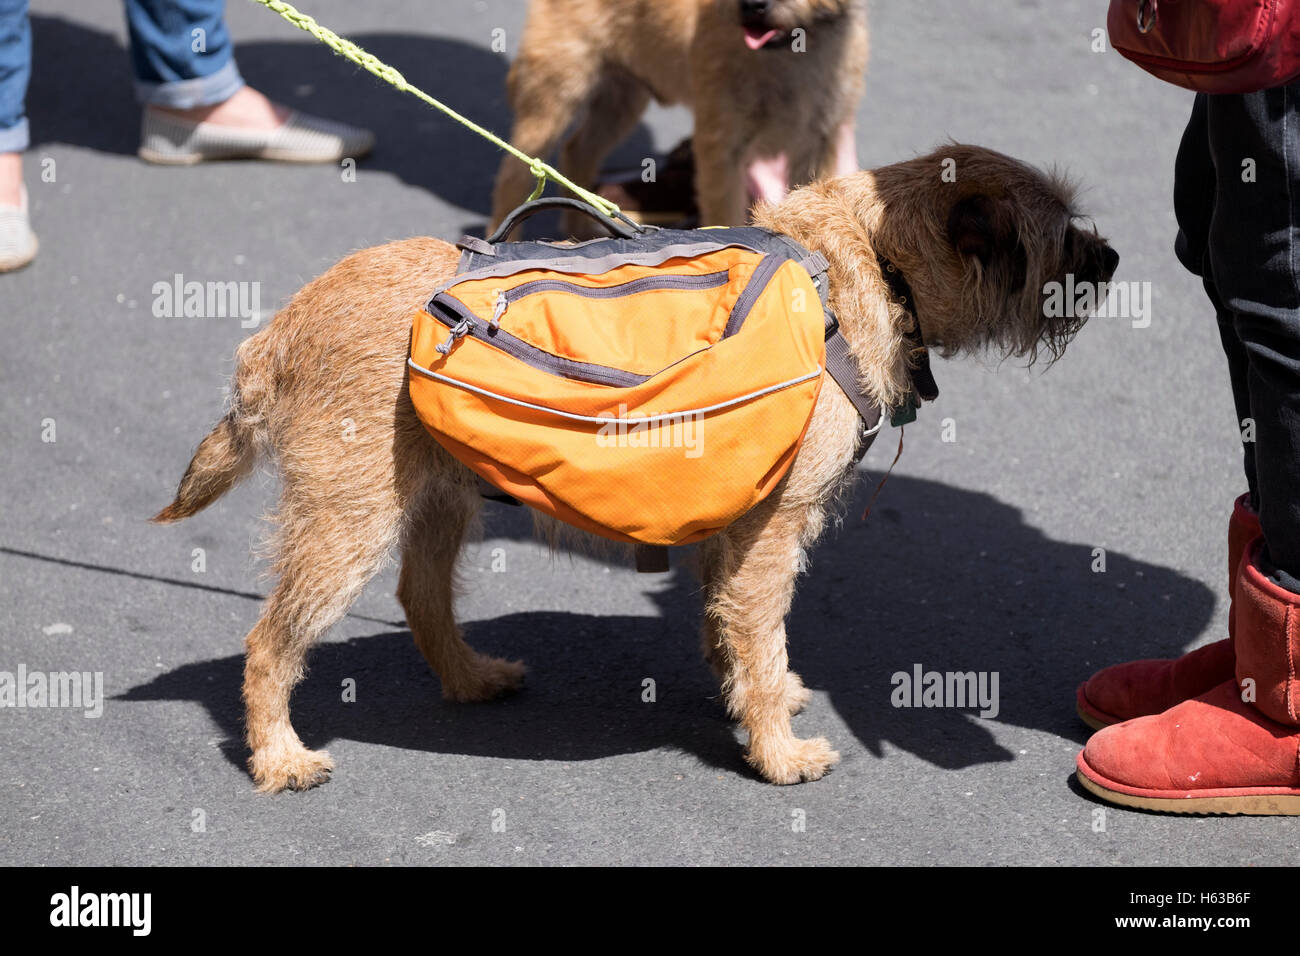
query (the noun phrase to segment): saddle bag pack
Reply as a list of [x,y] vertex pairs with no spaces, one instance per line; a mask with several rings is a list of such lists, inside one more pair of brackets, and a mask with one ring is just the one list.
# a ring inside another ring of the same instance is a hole
[[[577,200],[554,198],[529,202],[512,213],[488,241],[465,236],[458,270],[413,318],[408,387],[417,414],[436,441],[498,491],[576,527],[618,541],[657,546],[695,542],[727,526],[770,493],[786,473],[798,449],[825,378],[827,343],[858,391],[851,357],[825,307],[826,260],[782,236],[756,227],[684,230],[655,229],[612,218]],[[615,234],[611,238],[575,243],[503,241],[519,222],[543,208],[579,207]]]

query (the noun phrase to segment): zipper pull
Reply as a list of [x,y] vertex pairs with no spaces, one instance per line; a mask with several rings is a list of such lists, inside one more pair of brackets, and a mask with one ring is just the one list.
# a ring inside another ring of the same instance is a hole
[[434,347],[436,351],[444,355],[448,355],[457,340],[465,335],[469,330],[469,319],[462,318],[455,326],[451,328],[447,339],[442,343]]
[[493,314],[489,326],[489,332],[493,333],[497,331],[501,320],[509,304],[509,302],[504,291],[498,291]]

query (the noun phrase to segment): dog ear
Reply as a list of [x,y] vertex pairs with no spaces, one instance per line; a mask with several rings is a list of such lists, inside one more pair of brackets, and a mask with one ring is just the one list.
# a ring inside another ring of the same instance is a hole
[[963,257],[976,257],[984,266],[988,266],[993,257],[998,242],[995,201],[987,195],[975,194],[959,200],[953,207],[948,218],[948,238],[955,250]]
[[987,277],[999,280],[1008,292],[1019,291],[1025,283],[1027,274],[1027,252],[1013,225],[1014,216],[1004,203],[984,194],[974,194],[958,201],[951,209],[948,220],[948,239],[961,258],[978,258]]

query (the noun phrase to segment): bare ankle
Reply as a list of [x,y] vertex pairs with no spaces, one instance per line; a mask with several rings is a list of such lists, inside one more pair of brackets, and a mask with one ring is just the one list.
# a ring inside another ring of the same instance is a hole
[[23,184],[22,167],[22,155],[18,153],[0,153],[0,206],[13,207],[21,205],[22,188]]
[[157,106],[149,106],[152,110],[191,122],[205,122],[220,126],[256,130],[269,130],[278,128],[286,122],[290,111],[274,103],[258,91],[246,86],[221,103],[185,109]]

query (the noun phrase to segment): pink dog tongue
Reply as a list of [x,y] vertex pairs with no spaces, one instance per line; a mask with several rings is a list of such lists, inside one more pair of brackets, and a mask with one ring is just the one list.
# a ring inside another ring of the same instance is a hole
[[778,31],[773,29],[761,32],[754,28],[745,27],[744,30],[746,44],[752,50],[757,50],[761,48],[770,41],[777,35]]

